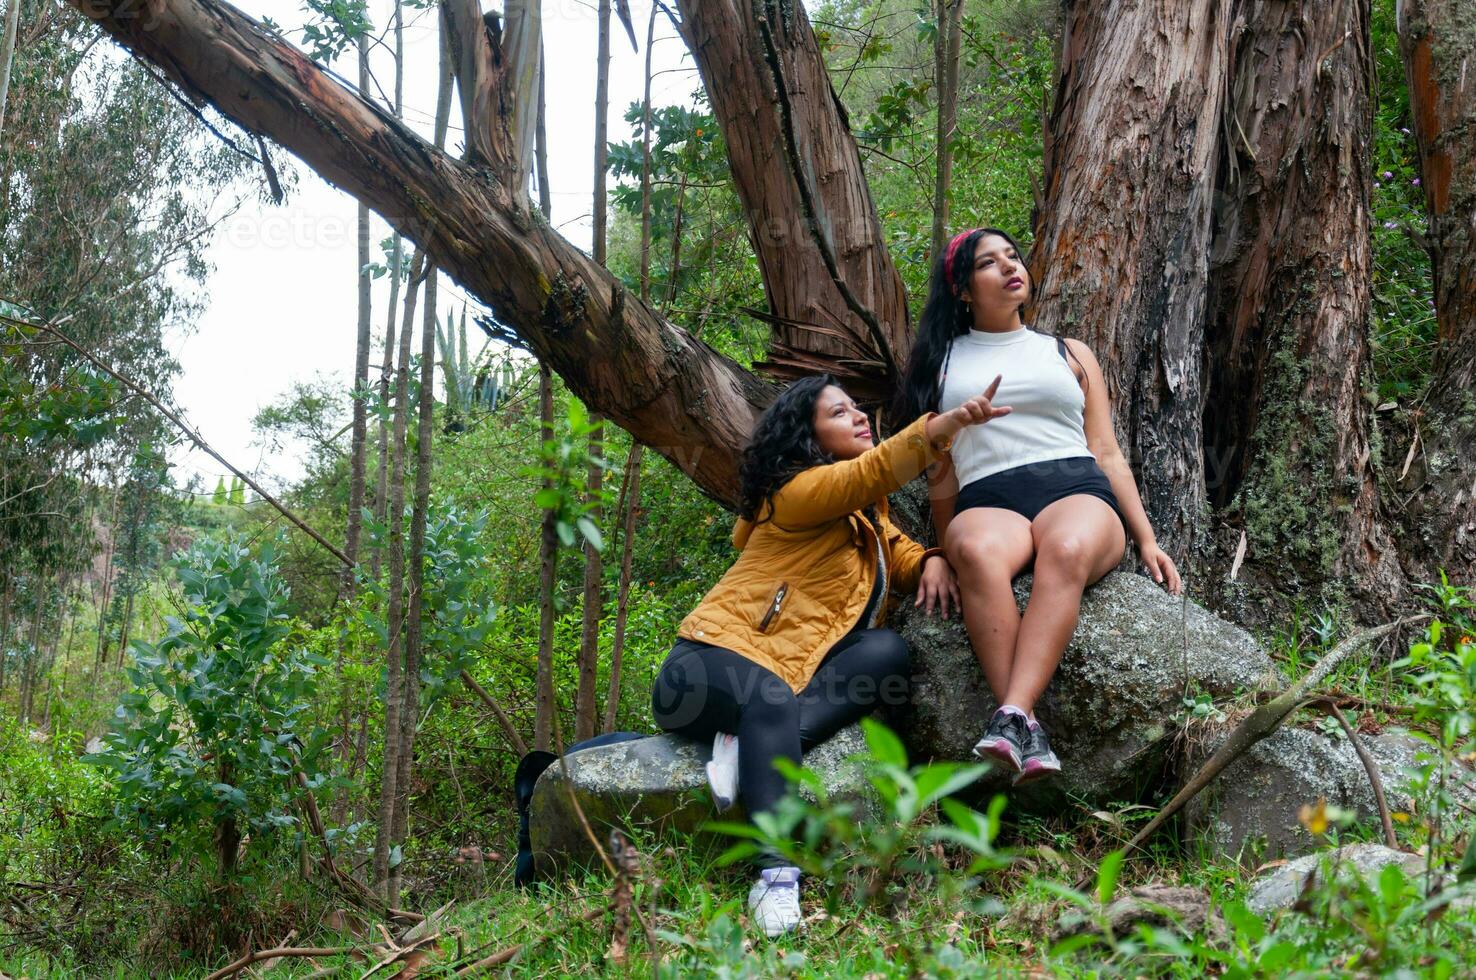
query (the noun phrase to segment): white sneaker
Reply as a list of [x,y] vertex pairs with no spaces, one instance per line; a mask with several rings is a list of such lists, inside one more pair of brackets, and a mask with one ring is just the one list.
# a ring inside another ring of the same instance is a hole
[[788,866],[763,870],[758,881],[751,888],[748,899],[748,906],[755,923],[762,928],[768,937],[773,938],[783,935],[799,927],[803,921],[800,904],[799,873],[798,867]]
[[719,812],[726,810],[733,805],[737,797],[738,765],[738,736],[720,732],[715,737],[711,761],[706,764],[706,772],[716,807]]

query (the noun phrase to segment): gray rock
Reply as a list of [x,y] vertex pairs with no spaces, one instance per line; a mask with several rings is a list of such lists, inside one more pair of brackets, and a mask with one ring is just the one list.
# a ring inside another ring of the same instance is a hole
[[1116,937],[1132,935],[1141,924],[1158,929],[1169,929],[1187,936],[1203,933],[1212,943],[1222,943],[1228,934],[1223,919],[1213,908],[1208,894],[1203,889],[1158,884],[1137,887],[1111,903],[1103,913],[1102,922],[1077,910],[1071,911],[1059,918],[1052,941],[1080,934],[1099,931],[1100,924],[1105,924]]
[[1389,864],[1400,864],[1407,876],[1423,873],[1426,859],[1418,855],[1395,850],[1379,844],[1361,843],[1335,850],[1309,854],[1280,866],[1266,873],[1253,884],[1246,900],[1247,908],[1260,915],[1289,908],[1295,903],[1310,875],[1315,869],[1319,875],[1325,874],[1324,859],[1339,870],[1351,868],[1367,878]]
[[[1248,633],[1191,603],[1171,596],[1146,577],[1114,571],[1085,593],[1078,628],[1037,710],[1064,765],[1061,776],[1026,787],[1012,801],[1012,807],[1050,811],[1072,796],[1097,804],[1136,797],[1141,788],[1164,768],[1185,690],[1226,698],[1265,685],[1278,686],[1270,659]],[[996,706],[973,655],[962,622],[921,615],[907,602],[897,624],[911,645],[914,679],[912,704],[896,716],[897,727],[914,759],[966,760]],[[991,793],[1007,786],[1002,773],[978,784],[981,792]],[[1029,575],[1016,582],[1016,596],[1023,611],[1030,589]]]
[[[1246,863],[1304,854],[1317,847],[1317,841],[1298,823],[1299,808],[1322,798],[1333,805],[1357,811],[1359,821],[1379,827],[1378,813],[1369,777],[1349,740],[1310,729],[1283,727],[1253,746],[1185,808],[1187,835],[1217,856],[1238,859]],[[1410,810],[1413,804],[1405,787],[1407,771],[1425,745],[1406,733],[1392,730],[1381,734],[1360,736],[1379,769],[1388,805],[1392,811]],[[1218,747],[1224,736],[1199,744],[1191,754],[1190,773]]]
[[[711,747],[667,734],[587,749],[567,755],[568,781],[558,761],[548,768],[537,781],[530,807],[530,831],[535,860],[541,874],[598,860],[569,797],[568,786],[571,781],[584,816],[604,847],[613,827],[641,836],[666,830],[695,833],[704,822],[718,817],[712,806],[704,768],[711,755]],[[847,760],[866,749],[860,727],[851,725],[804,756],[804,764],[818,773],[832,798],[852,799],[872,808],[875,797],[859,766]],[[724,821],[745,819],[740,806],[719,815]]]

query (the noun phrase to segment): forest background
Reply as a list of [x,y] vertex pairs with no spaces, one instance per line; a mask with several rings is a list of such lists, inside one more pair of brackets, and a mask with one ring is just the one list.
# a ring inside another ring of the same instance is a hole
[[[462,171],[419,167],[392,137],[403,131],[518,183],[555,227],[590,212],[590,256],[623,291],[592,299],[563,277],[571,263],[539,217],[501,199],[486,225],[526,250],[490,248],[476,273],[443,225],[404,238],[361,211],[354,263],[322,291],[357,306],[357,333],[340,340],[354,383],[302,377],[250,419],[258,454],[294,453],[290,485],[273,485],[234,448],[206,464],[179,409],[177,339],[201,321],[213,291],[208,249],[233,198],[287,201],[310,176],[283,146],[325,170],[312,136],[228,112],[186,59],[161,69],[159,47],[129,59],[107,36],[176,44],[138,8],[91,8],[13,1],[0,54],[0,308],[6,328],[0,379],[0,958],[9,973],[195,973],[291,933],[367,949],[373,939],[348,920],[404,923],[453,899],[464,948],[530,944],[519,963],[541,971],[739,968],[735,874],[657,842],[636,891],[652,910],[636,956],[611,945],[599,870],[549,896],[511,890],[512,770],[521,753],[611,730],[651,731],[646,691],[679,620],[731,562],[732,450],[772,390],[764,380],[827,368],[876,401],[925,295],[928,262],[945,230],[986,223],[1021,233],[1043,288],[1036,322],[1093,340],[1108,364],[1119,419],[1156,522],[1201,602],[1252,628],[1295,677],[1362,624],[1433,605],[1444,622],[1403,639],[1469,667],[1475,244],[1458,219],[1472,204],[1473,90],[1448,72],[1470,52],[1476,15],[1464,4],[1405,4],[1444,30],[1432,60],[1389,2],[1180,5],[1187,37],[1205,9],[1242,18],[1209,53],[1141,33],[1129,64],[1139,109],[1178,122],[1144,134],[1113,89],[1111,52],[1136,13],[1050,2],[834,3],[769,12],[793,34],[792,71],[812,46],[836,99],[796,103],[812,133],[849,131],[824,146],[866,198],[826,236],[768,226],[752,195],[788,166],[730,146],[744,93],[652,57],[652,33],[713,31],[702,8],[544,7],[543,45],[578,31],[644,68],[645,98],[614,105],[630,137],[576,131],[596,186],[559,186],[547,159],[567,107],[511,80],[507,128],[538,131],[525,161],[468,119],[490,86],[454,4],[400,3],[382,10],[315,0],[254,40],[286,38],[379,108],[363,135],[338,118],[346,147],[387,146],[399,180],[455,214]],[[1384,934],[1305,921],[1241,925],[1222,947],[1099,943],[1081,952],[989,926],[990,907],[938,916],[945,893],[898,872],[896,901],[844,898],[859,927],[824,935],[806,956],[767,948],[743,969],[947,972],[1003,955],[1022,970],[1201,970],[1234,949],[1301,947],[1306,970],[1380,951],[1375,966],[1436,968],[1474,949],[1469,921],[1422,922],[1420,886],[1379,898]],[[1143,813],[1009,821],[1001,840],[1028,858],[990,881],[991,900],[1048,905],[1082,869],[1102,868]],[[1339,669],[1342,689],[1370,694],[1370,724],[1422,718],[1438,743],[1453,715],[1432,706],[1428,673],[1371,652]],[[1196,882],[1235,903],[1243,876],[1166,846],[1131,875]],[[1458,860],[1467,838],[1434,809],[1399,828],[1408,846]],[[449,57],[406,59],[403,30],[442,31]],[[349,188],[411,230],[400,200],[368,176]],[[520,293],[535,259],[552,271],[535,306]],[[1217,151],[1179,139],[1223,124],[1230,135]],[[1228,111],[1207,96],[1238,57]],[[857,301],[843,285],[864,267],[881,283]],[[603,335],[629,303],[630,349]],[[1185,258],[1199,277],[1160,283]],[[1193,321],[1193,343],[1156,328]],[[1087,178],[1127,159],[1117,184]],[[1226,708],[1190,702],[1183,721]],[[596,326],[592,345],[560,318]],[[507,20],[500,44],[528,43]],[[1326,907],[1366,898],[1329,890]]]

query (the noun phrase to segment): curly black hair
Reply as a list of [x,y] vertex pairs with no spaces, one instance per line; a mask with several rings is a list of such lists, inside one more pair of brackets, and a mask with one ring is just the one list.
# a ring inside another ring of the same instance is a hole
[[838,384],[830,374],[802,378],[788,385],[760,417],[740,461],[740,487],[739,512],[742,517],[758,522],[763,511],[771,507],[773,495],[796,475],[809,468],[834,462],[833,456],[823,450],[815,439],[814,418],[816,402],[824,388]]

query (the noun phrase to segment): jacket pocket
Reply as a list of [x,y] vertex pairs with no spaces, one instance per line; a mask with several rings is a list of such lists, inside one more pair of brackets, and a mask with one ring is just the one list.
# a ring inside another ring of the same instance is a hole
[[789,586],[787,582],[780,585],[768,605],[759,625],[760,632],[767,632],[780,612],[784,601],[788,594]]

